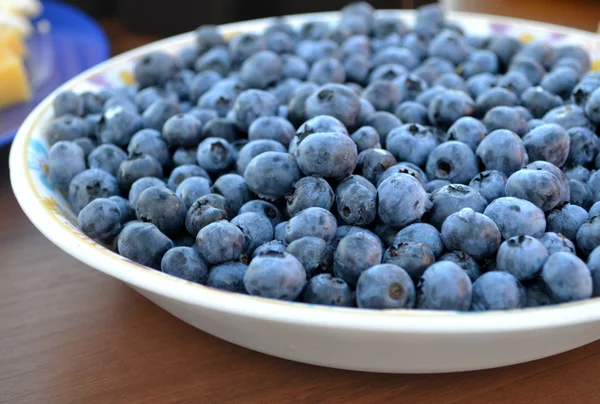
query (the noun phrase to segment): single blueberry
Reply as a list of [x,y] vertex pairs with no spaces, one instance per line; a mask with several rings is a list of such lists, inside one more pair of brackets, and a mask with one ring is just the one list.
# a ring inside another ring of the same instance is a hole
[[500,230],[504,239],[508,239],[516,236],[527,235],[534,237],[540,237],[544,232],[546,228],[546,219],[543,211],[531,202],[513,197],[503,197],[493,200],[484,211],[484,215],[488,217],[494,221]]
[[357,284],[356,296],[358,307],[369,309],[389,309],[414,308],[416,297],[416,292],[414,284],[404,269],[398,266],[390,264],[382,264],[370,267],[361,274]]
[[167,251],[162,258],[161,263],[161,269],[164,273],[192,282],[201,284],[205,284],[207,280],[208,270],[206,263],[202,259],[194,248],[188,247],[174,247]]
[[117,234],[121,229],[121,212],[118,207],[117,203],[107,198],[97,198],[92,201],[83,208],[79,213],[77,218],[77,222],[82,231],[91,238],[97,240],[105,240]]
[[68,190],[68,200],[74,212],[77,214],[89,203],[95,199],[100,198],[109,198],[107,197],[118,195],[119,191],[117,181],[114,176],[102,170],[92,168],[81,172],[74,176],[70,182]]
[[430,266],[424,273],[417,285],[417,307],[422,309],[431,310],[448,310],[467,311],[471,305],[472,289],[472,285],[470,280],[465,271],[455,263],[447,261],[441,261]]
[[525,306],[526,302],[526,297],[525,290],[517,279],[510,273],[498,271],[492,271],[482,275],[473,283],[471,309],[473,311],[506,310],[521,308]]
[[352,292],[349,286],[342,279],[334,277],[329,274],[320,274],[311,278],[306,285],[303,294],[303,300],[307,303],[331,306],[350,307],[352,306]]
[[269,251],[260,254],[252,260],[245,273],[244,278],[244,282],[246,289],[250,295],[282,300],[287,300],[292,301],[297,299],[300,295],[306,283],[306,272],[299,261],[293,255],[283,252]]
[[558,302],[567,302],[580,300],[590,298],[593,292],[593,285],[591,273],[585,263],[578,257],[570,253],[563,252],[559,252],[550,256],[544,265],[541,276],[545,285],[554,299]]
[[160,269],[162,258],[167,251],[174,247],[173,242],[154,225],[151,223],[144,223],[135,221],[125,226],[118,237],[117,244],[118,253],[126,258],[146,266],[156,269]]

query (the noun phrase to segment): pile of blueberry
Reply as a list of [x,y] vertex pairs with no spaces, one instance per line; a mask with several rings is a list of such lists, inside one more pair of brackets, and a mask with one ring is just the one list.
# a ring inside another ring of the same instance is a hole
[[84,233],[129,259],[177,277],[224,290],[271,298],[327,305],[382,309],[487,310],[523,308],[578,300],[600,295],[600,156],[597,131],[600,126],[600,73],[590,73],[590,58],[581,47],[570,45],[555,47],[543,42],[524,43],[507,35],[488,38],[467,35],[435,6],[419,8],[413,30],[396,17],[376,17],[371,6],[361,1],[344,7],[338,25],[312,21],[296,29],[280,21],[260,33],[242,33],[227,41],[213,25],[198,28],[195,44],[174,57],[162,52],[149,53],[134,64],[135,86],[82,93],[64,92],[54,99],[55,118],[47,130],[51,182],[66,195]]

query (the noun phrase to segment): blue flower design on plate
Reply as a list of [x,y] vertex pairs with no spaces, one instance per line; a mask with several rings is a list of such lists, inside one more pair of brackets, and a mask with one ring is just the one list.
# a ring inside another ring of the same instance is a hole
[[28,166],[30,170],[37,173],[37,178],[44,186],[49,191],[54,193],[55,189],[48,177],[48,168],[47,161],[48,149],[46,145],[37,139],[33,138],[30,142],[30,147],[28,155]]

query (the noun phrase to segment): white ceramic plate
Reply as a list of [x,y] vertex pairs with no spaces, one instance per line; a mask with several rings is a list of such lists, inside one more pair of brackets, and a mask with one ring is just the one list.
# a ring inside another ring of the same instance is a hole
[[[383,311],[334,308],[276,301],[220,291],[174,278],[130,261],[106,249],[81,233],[74,224],[74,216],[67,203],[48,181],[46,161],[48,146],[43,134],[52,117],[51,96],[37,107],[24,123],[14,141],[10,157],[11,182],[18,201],[29,218],[42,233],[64,251],[90,266],[125,282],[158,305],[182,320],[215,336],[250,349],[291,360],[330,367],[377,372],[422,373],[474,370],[508,365],[546,357],[578,347],[600,338],[600,300],[596,299],[550,307],[501,312],[469,313],[397,310]],[[584,46],[592,56],[594,68],[600,69],[600,37],[594,34],[567,28],[521,20],[464,13],[449,13],[449,19],[460,23],[468,32],[489,35],[504,33],[517,36],[524,40],[543,39],[556,43],[571,42]],[[82,91],[132,81],[131,68],[134,60],[151,51],[162,50],[174,53],[194,40],[191,33],[157,42],[132,51],[103,63],[68,82],[57,91],[68,90]],[[273,20],[265,19],[221,26],[225,34],[262,30]],[[287,17],[287,21],[295,25],[311,20],[335,21],[339,15],[334,12]],[[396,15],[411,22],[414,14],[409,11],[380,11],[380,13]]]

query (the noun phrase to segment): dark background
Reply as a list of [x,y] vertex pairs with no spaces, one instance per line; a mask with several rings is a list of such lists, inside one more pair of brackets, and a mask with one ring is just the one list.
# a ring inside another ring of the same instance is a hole
[[[170,35],[191,30],[202,24],[219,24],[257,18],[320,11],[335,11],[352,1],[341,0],[67,0],[67,2],[78,6],[95,17],[103,17],[114,16],[118,17],[127,29],[135,32],[162,35]],[[414,8],[424,4],[435,2],[435,0],[371,0],[370,3],[376,8],[385,9]]]

